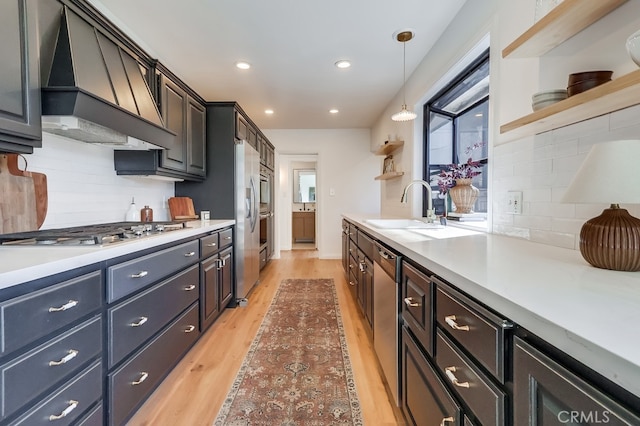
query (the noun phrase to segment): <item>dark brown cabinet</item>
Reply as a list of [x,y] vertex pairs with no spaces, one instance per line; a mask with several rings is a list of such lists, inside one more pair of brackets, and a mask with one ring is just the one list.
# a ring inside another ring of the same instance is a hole
[[0,6],[0,26],[3,30],[0,45],[0,55],[2,59],[0,63],[0,152],[32,153],[34,147],[41,147],[41,117],[39,52],[36,23],[36,3],[32,0],[5,0]]
[[204,259],[201,263],[201,310],[200,315],[201,331],[206,330],[217,318],[230,302],[233,296],[233,252],[231,234],[231,228],[223,231],[216,232],[206,237],[201,238],[200,244]]
[[402,408],[405,418],[410,425],[421,426],[456,426],[461,424],[462,410],[419,347],[412,335],[408,332],[407,328],[403,326],[401,341],[402,346],[401,353],[401,391],[403,403]]
[[174,146],[169,149],[162,151],[162,166],[171,169],[184,172],[191,175],[204,176],[206,172],[205,161],[205,118],[206,112],[204,106],[192,96],[184,85],[162,72],[158,73],[159,88],[159,105],[166,127],[177,135]]
[[514,425],[552,425],[581,424],[640,425],[640,417],[613,400],[603,392],[576,375],[542,352],[516,336],[514,340]]
[[202,100],[190,89],[161,64],[156,63],[153,73],[155,84],[155,93],[158,109],[161,113],[165,127],[176,135],[168,149],[160,150],[137,151],[129,150],[114,150],[114,156],[115,167],[118,175],[155,175],[191,181],[202,181],[206,175],[206,109]]

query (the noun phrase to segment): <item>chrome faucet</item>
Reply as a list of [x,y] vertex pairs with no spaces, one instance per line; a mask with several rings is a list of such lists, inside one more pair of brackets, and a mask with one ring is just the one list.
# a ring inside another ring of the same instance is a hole
[[429,224],[435,222],[436,218],[435,212],[433,208],[432,194],[432,190],[430,184],[423,180],[414,180],[407,185],[404,189],[400,202],[405,203],[407,202],[408,192],[409,188],[415,184],[420,184],[426,188],[428,193],[427,208],[427,214],[426,219]]

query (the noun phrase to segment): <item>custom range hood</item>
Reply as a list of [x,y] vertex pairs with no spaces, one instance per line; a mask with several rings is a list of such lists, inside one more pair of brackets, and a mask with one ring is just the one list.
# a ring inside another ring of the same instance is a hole
[[42,111],[43,131],[91,143],[102,143],[139,149],[154,148],[170,148],[175,145],[176,135],[165,128],[147,83],[136,59],[93,26],[65,6],[48,81],[42,89]]

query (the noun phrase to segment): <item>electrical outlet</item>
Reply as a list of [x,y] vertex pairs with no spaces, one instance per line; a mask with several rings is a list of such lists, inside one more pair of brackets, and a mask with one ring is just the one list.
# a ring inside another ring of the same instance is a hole
[[523,196],[521,191],[508,191],[507,196],[507,214],[522,214],[522,210]]

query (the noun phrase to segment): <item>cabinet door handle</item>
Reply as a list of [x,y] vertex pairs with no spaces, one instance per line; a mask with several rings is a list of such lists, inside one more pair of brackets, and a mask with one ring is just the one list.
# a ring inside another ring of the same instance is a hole
[[191,291],[195,289],[196,287],[196,286],[192,284],[192,285],[185,286],[184,289],[186,291]]
[[80,303],[76,300],[69,300],[68,302],[63,305],[59,307],[51,307],[47,310],[50,312],[58,312],[65,311],[74,307]]
[[359,268],[361,272],[364,272],[365,270],[365,262],[362,262],[362,260],[359,264]]
[[131,278],[141,278],[146,276],[147,274],[148,276],[148,271],[142,271],[138,273],[130,275]]
[[147,322],[148,320],[148,318],[143,316],[141,317],[140,317],[138,321],[130,324],[131,327],[137,327],[141,326]]
[[207,247],[214,247],[218,244],[214,243],[211,243],[207,244]]
[[451,382],[454,385],[459,387],[468,388],[470,387],[469,382],[459,382],[454,373],[458,369],[454,366],[450,367],[445,367],[445,372],[448,378]]
[[420,306],[420,303],[416,302],[413,301],[415,300],[411,297],[407,297],[405,298],[404,299],[404,303],[409,307],[416,307]]
[[184,331],[184,333],[190,333],[194,331],[196,327],[193,325],[189,325]]
[[69,350],[67,355],[62,358],[58,361],[50,361],[48,365],[51,366],[56,366],[64,364],[76,357],[78,355],[78,351],[76,350]]
[[452,329],[457,330],[465,331],[469,331],[470,329],[468,325],[458,325],[456,321],[456,316],[454,315],[447,315],[449,316],[445,316],[445,321]]
[[65,417],[69,414],[78,406],[79,402],[75,400],[70,400],[68,406],[58,415],[50,415],[49,417],[49,421],[52,421],[64,418]]
[[351,286],[355,286],[356,285],[353,281],[349,281],[349,283]]
[[192,252],[185,253],[184,256],[185,257],[192,257],[196,254],[195,253],[194,251],[190,251]]
[[139,385],[145,381],[148,377],[148,373],[146,372],[141,372],[141,375],[139,379],[135,381],[132,382],[132,385]]
[[447,426],[447,423],[453,423],[455,421],[454,417],[445,417],[447,418],[443,418],[440,424],[440,426]]

